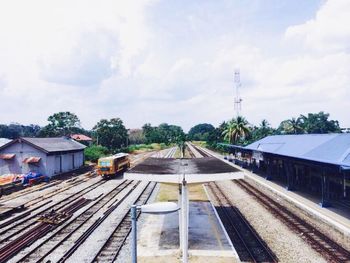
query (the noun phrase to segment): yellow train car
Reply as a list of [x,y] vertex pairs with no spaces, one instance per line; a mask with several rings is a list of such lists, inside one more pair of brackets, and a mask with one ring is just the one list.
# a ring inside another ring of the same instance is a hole
[[105,178],[110,177],[115,175],[119,172],[127,170],[130,166],[130,162],[129,155],[125,153],[119,153],[117,154],[112,156],[100,158],[98,161],[97,169],[97,173]]

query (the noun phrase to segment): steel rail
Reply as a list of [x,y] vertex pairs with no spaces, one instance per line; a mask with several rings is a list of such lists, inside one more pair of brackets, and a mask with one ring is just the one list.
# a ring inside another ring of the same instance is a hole
[[[78,216],[66,224],[60,229],[28,253],[21,258],[18,262],[43,262],[44,258],[48,256],[51,253],[59,246],[75,233],[89,221],[94,215],[104,207],[120,193],[124,189],[132,183],[132,181],[124,180],[106,194],[97,197],[91,206],[90,206]],[[38,250],[44,246],[48,246],[49,242],[54,242],[53,246],[46,251],[44,255],[35,254]],[[128,191],[132,191],[136,186],[134,186]],[[113,203],[117,202],[118,200],[117,198]],[[60,238],[61,236],[61,240],[56,240]]]
[[[99,250],[91,262],[112,262],[116,259],[119,254],[121,249],[131,230],[131,219],[129,211],[123,216],[123,218],[115,228],[114,230]],[[146,186],[142,192],[139,195],[134,203],[135,204],[140,205],[144,204],[148,201],[156,186],[156,183],[149,182]],[[139,211],[137,216],[137,217],[141,216]]]
[[[108,238],[101,247],[91,262],[114,262],[117,258],[123,246],[131,231],[131,219],[129,211],[123,216],[123,218],[115,228]],[[147,203],[153,192],[157,184],[158,183],[148,183],[144,190],[140,194],[134,204],[141,205]],[[167,158],[171,158],[175,153],[178,147],[173,147],[162,157]],[[137,213],[137,219],[140,215],[140,212]],[[108,257],[108,259],[105,258]]]
[[329,262],[350,262],[350,252],[329,237],[324,234],[320,231],[284,206],[280,204],[273,199],[262,192],[258,189],[247,182],[242,180],[237,181],[233,181],[248,193],[252,195],[259,203],[280,220],[290,229],[297,234],[316,251],[321,255]]
[[[0,249],[0,263],[8,262],[6,261],[11,258],[21,250],[26,247],[30,245],[38,239],[45,235],[50,231],[58,226],[53,224],[42,222],[33,228],[29,230],[23,234]],[[63,212],[67,213],[67,216],[71,216],[76,210],[80,209],[84,205],[91,201],[85,198],[81,198],[62,210]]]
[[210,189],[220,206],[215,206],[216,209],[221,218],[231,231],[227,231],[230,238],[234,245],[239,256],[242,261],[257,262],[278,262],[277,258],[274,254],[250,224],[241,213],[238,208],[234,206],[227,196],[217,184],[213,182],[208,184],[209,189]]
[[[3,197],[1,201],[0,199],[0,204],[7,203],[5,202],[11,201],[18,198],[29,194],[34,192],[41,191],[45,189],[49,188],[53,186],[58,185],[65,182],[67,182],[70,180],[66,181],[57,179],[53,179],[53,181],[48,183],[41,183],[37,185],[32,186],[29,188],[25,188],[19,192],[18,193],[14,192],[7,195],[6,194],[5,200]],[[83,173],[77,177],[73,178],[73,179],[84,180],[85,178],[79,179],[81,178],[78,179],[78,177],[83,176],[87,174],[94,174],[94,171],[89,171]],[[69,174],[74,174],[74,172],[70,172]],[[28,201],[29,202],[33,200]]]
[[121,199],[114,205],[107,210],[102,217],[98,218],[90,228],[86,230],[74,244],[74,246],[69,249],[58,261],[59,262],[65,262],[78,248],[81,244],[85,242],[85,241],[97,227],[101,225],[108,216],[124,201],[139,184],[138,182],[137,185],[132,189]]
[[[8,235],[0,240],[0,244],[6,242],[6,241],[20,233],[29,227],[37,223],[36,219],[38,215],[42,214],[48,211],[53,209],[58,210],[62,208],[68,203],[77,198],[78,198],[95,189],[95,187],[99,186],[107,182],[102,180],[95,183],[84,188],[68,197],[67,198],[53,204],[41,211],[32,215],[28,218],[23,218],[19,221],[16,221],[16,223],[10,227],[5,229],[4,230],[0,232],[0,236],[2,236],[9,233],[9,230],[14,230],[14,232]],[[17,227],[22,225],[24,226],[17,229],[16,230]],[[3,224],[7,224],[6,222]]]

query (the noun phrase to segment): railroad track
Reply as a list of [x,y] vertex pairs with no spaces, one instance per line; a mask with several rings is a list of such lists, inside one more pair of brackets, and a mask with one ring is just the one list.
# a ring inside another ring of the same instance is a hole
[[233,182],[235,183],[248,193],[253,196],[257,201],[277,218],[281,220],[285,225],[299,236],[315,250],[321,255],[329,262],[350,262],[350,252],[308,223],[300,217],[296,215],[285,207],[277,202],[273,199],[259,190],[255,187],[243,180],[236,181]]
[[[13,199],[7,200],[2,200],[2,204],[6,206],[6,202],[11,201],[20,197],[26,196],[34,192],[41,191],[54,186],[58,185],[62,186],[62,185],[67,183],[69,185],[55,189],[45,194],[34,198],[23,203],[17,207],[13,207],[12,211],[9,211],[4,214],[0,214],[0,221],[3,221],[9,218],[14,214],[27,209],[27,208],[39,205],[35,208],[31,209],[31,211],[41,208],[44,204],[42,202],[62,192],[64,192],[76,186],[88,181],[96,175],[94,172],[89,172],[84,174],[85,177],[88,174],[93,174],[88,178],[76,178],[63,182],[56,182],[48,184],[43,186],[41,184],[40,188],[30,189],[31,191],[22,192],[19,194],[13,197]],[[28,214],[28,211],[27,211],[20,215],[23,216],[23,214]]]
[[186,147],[189,154],[191,158],[200,158],[205,157],[202,153],[198,151],[197,147],[192,143],[188,142],[186,142]]
[[[45,235],[49,232],[57,226],[57,225],[45,222],[38,223],[38,225],[27,231],[19,237],[11,242],[0,249],[0,263],[5,263],[9,259],[15,255],[21,250],[26,247],[30,245],[38,239]],[[78,210],[89,202],[90,200],[83,198],[81,198],[71,204],[60,211],[60,216],[69,218],[74,212]]]
[[[116,227],[108,238],[99,250],[91,262],[114,262],[118,256],[131,230],[131,217],[129,211],[121,221]],[[154,183],[149,183],[133,204],[140,205],[147,203],[153,191],[157,184],[153,182]],[[162,158],[171,158],[175,153],[178,147],[172,147]],[[137,217],[140,217],[140,212],[138,212]]]
[[[58,262],[63,262],[73,254],[76,250],[90,235],[125,199],[137,186],[140,182],[128,181],[121,182],[119,190],[115,189],[104,196],[100,196],[98,200],[85,200],[82,196],[109,181],[101,180],[88,186],[64,200],[58,202],[50,205],[44,209],[40,209],[36,208],[8,220],[0,225],[4,230],[0,232],[2,248],[0,248],[0,263],[4,262],[28,246],[32,244],[40,238],[44,237],[44,241],[36,245],[36,248],[32,249],[28,253],[24,251],[24,256],[17,262],[45,262],[46,257],[65,242],[70,244],[74,241],[74,244],[62,257]],[[54,230],[59,226],[51,224],[37,223],[37,217],[53,209],[56,211],[64,211],[73,201],[79,199],[85,205],[90,203],[88,208],[80,215],[71,220],[63,222],[58,231]],[[148,184],[137,199],[141,202],[146,202],[151,194],[156,184],[152,184],[152,190]],[[114,233],[120,236],[127,227],[128,215],[126,215]],[[119,200],[110,201],[125,187],[130,184],[136,184]],[[106,206],[108,202],[109,207],[102,216],[92,223],[93,217],[102,207]],[[166,157],[171,157],[175,152],[177,148],[172,148],[166,153]],[[148,157],[147,153],[143,158],[138,158],[137,162]],[[80,184],[82,182],[77,180],[74,185]],[[47,235],[50,231],[54,231],[51,236]],[[78,237],[78,240],[72,241],[73,237]],[[128,234],[122,234],[127,238]],[[37,209],[41,211],[35,211]]]
[[219,205],[214,207],[217,211],[220,218],[221,219],[241,261],[248,262],[277,262],[277,258],[258,234],[241,213],[238,208],[235,207],[224,192],[219,187],[216,183],[209,183],[208,187]]
[[196,156],[193,152],[191,148],[186,144],[187,149],[189,154],[191,158],[196,158]]
[[[237,207],[235,207],[224,192],[219,187],[215,182],[207,184],[207,185],[214,197],[218,205],[215,208],[238,255],[241,261],[248,262],[277,262],[278,260],[276,256],[267,245],[242,214]],[[192,144],[190,144],[191,148],[192,148],[204,157],[210,157],[212,156],[199,147]]]
[[64,177],[71,176],[77,172],[78,171],[75,171],[65,174],[60,175],[59,179],[53,179],[51,182],[47,183],[42,183],[34,185],[30,187],[25,188],[17,192],[13,192],[2,197],[0,201],[0,204],[3,204],[9,201],[12,201],[18,198],[29,194],[34,192],[41,191],[54,186],[62,183],[67,182],[78,180],[82,181],[84,178],[83,179],[77,178],[84,175],[88,173],[92,174],[91,171],[87,172],[86,173],[86,168],[84,168],[85,172],[82,174],[78,176],[65,181],[61,178]]
[[21,233],[33,225],[37,224],[37,217],[42,214],[47,212],[53,209],[58,210],[64,207],[76,199],[81,197],[87,193],[102,185],[106,183],[106,181],[101,180],[84,188],[68,197],[60,201],[54,203],[46,207],[42,210],[36,212],[32,214],[33,210],[24,214],[27,216],[19,215],[5,222],[0,225],[0,245],[7,242],[17,235]]
[[[91,262],[114,262],[119,254],[120,251],[131,230],[131,217],[129,212],[128,212],[114,230],[97,253],[94,258]],[[138,197],[134,204],[139,205],[145,204],[149,199],[157,183],[152,182],[147,184],[147,185],[140,195]],[[138,212],[138,216],[141,214]]]
[[[97,177],[96,171],[90,171],[79,176],[79,177],[83,176],[83,178],[72,178],[68,180],[63,182],[59,182],[59,184],[64,183],[69,183],[69,185],[65,187],[56,189],[42,196],[37,197],[26,202],[22,205],[26,208],[31,207],[38,204],[38,206],[24,212],[14,217],[0,225],[0,235],[2,234],[1,229],[4,227],[28,216],[35,211],[41,208],[52,201],[51,200],[47,202],[43,203],[42,202],[68,190],[87,182],[92,178]],[[139,156],[132,161],[132,164],[135,165],[135,163],[139,162],[149,157],[150,153]],[[36,191],[40,191],[46,188],[44,187],[40,187],[42,188],[20,194],[14,198],[21,197]],[[11,217],[13,212],[6,217],[0,218],[0,222],[1,221],[5,220]],[[98,187],[100,183],[99,181],[92,186]],[[90,173],[90,176],[86,175]],[[30,217],[30,219],[34,217]],[[42,211],[45,212],[46,210]],[[1,245],[1,238],[0,243]],[[6,200],[3,201],[6,202]]]
[[176,152],[177,148],[178,147],[174,147],[170,148],[170,150],[161,158],[169,158],[173,157]]
[[211,157],[211,155],[210,155],[201,149],[200,147],[193,145],[194,148],[204,157]]
[[[125,198],[130,195],[133,190],[140,184],[138,182],[124,180],[107,193],[99,197],[83,212],[65,225],[52,235],[46,239],[18,261],[19,262],[46,262],[45,258],[51,254],[54,250],[65,243],[72,244],[76,246],[80,245],[78,241],[82,239],[82,236],[88,237],[87,232],[89,230],[91,225],[97,226],[102,223],[101,217],[96,220],[93,220],[93,216],[108,205],[109,207],[105,212],[108,211],[113,212]],[[123,190],[129,188],[122,198],[117,198]],[[77,239],[72,236],[79,231],[83,232]],[[98,220],[99,224],[94,223]],[[91,234],[92,230],[88,233]]]

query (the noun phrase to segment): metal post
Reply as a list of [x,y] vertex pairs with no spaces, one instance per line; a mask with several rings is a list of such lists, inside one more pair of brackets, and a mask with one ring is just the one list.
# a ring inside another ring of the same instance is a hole
[[132,229],[132,263],[137,263],[137,207],[136,205],[132,205],[131,207],[131,211]]
[[181,232],[182,238],[182,261],[183,263],[187,263],[188,261],[188,194],[187,183],[184,179],[181,186],[182,194],[182,203],[181,207],[182,221],[182,234]]
[[326,177],[324,171],[322,172],[321,181],[321,185],[322,189],[321,187],[322,192],[321,203],[320,202],[321,207],[325,207],[327,206],[326,201]]
[[[179,218],[179,245],[181,249],[182,247],[182,213],[179,212],[178,214]],[[178,205],[180,208],[181,211],[182,196],[181,191],[182,193],[182,187],[183,186],[179,185],[179,190],[178,201]]]
[[343,197],[345,200],[346,196],[346,179],[345,172],[343,172]]

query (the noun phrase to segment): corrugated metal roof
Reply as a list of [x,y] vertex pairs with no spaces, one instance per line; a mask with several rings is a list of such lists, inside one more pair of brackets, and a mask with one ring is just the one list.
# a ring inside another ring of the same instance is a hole
[[350,166],[350,133],[344,133],[342,134],[314,134],[292,135],[280,135],[268,136],[245,147],[246,149],[253,150],[286,156],[333,164],[346,166]]
[[42,149],[47,152],[60,152],[69,151],[82,150],[87,147],[86,146],[72,139],[65,137],[43,138],[34,138],[24,137],[26,138],[21,138],[22,140],[27,142]]

